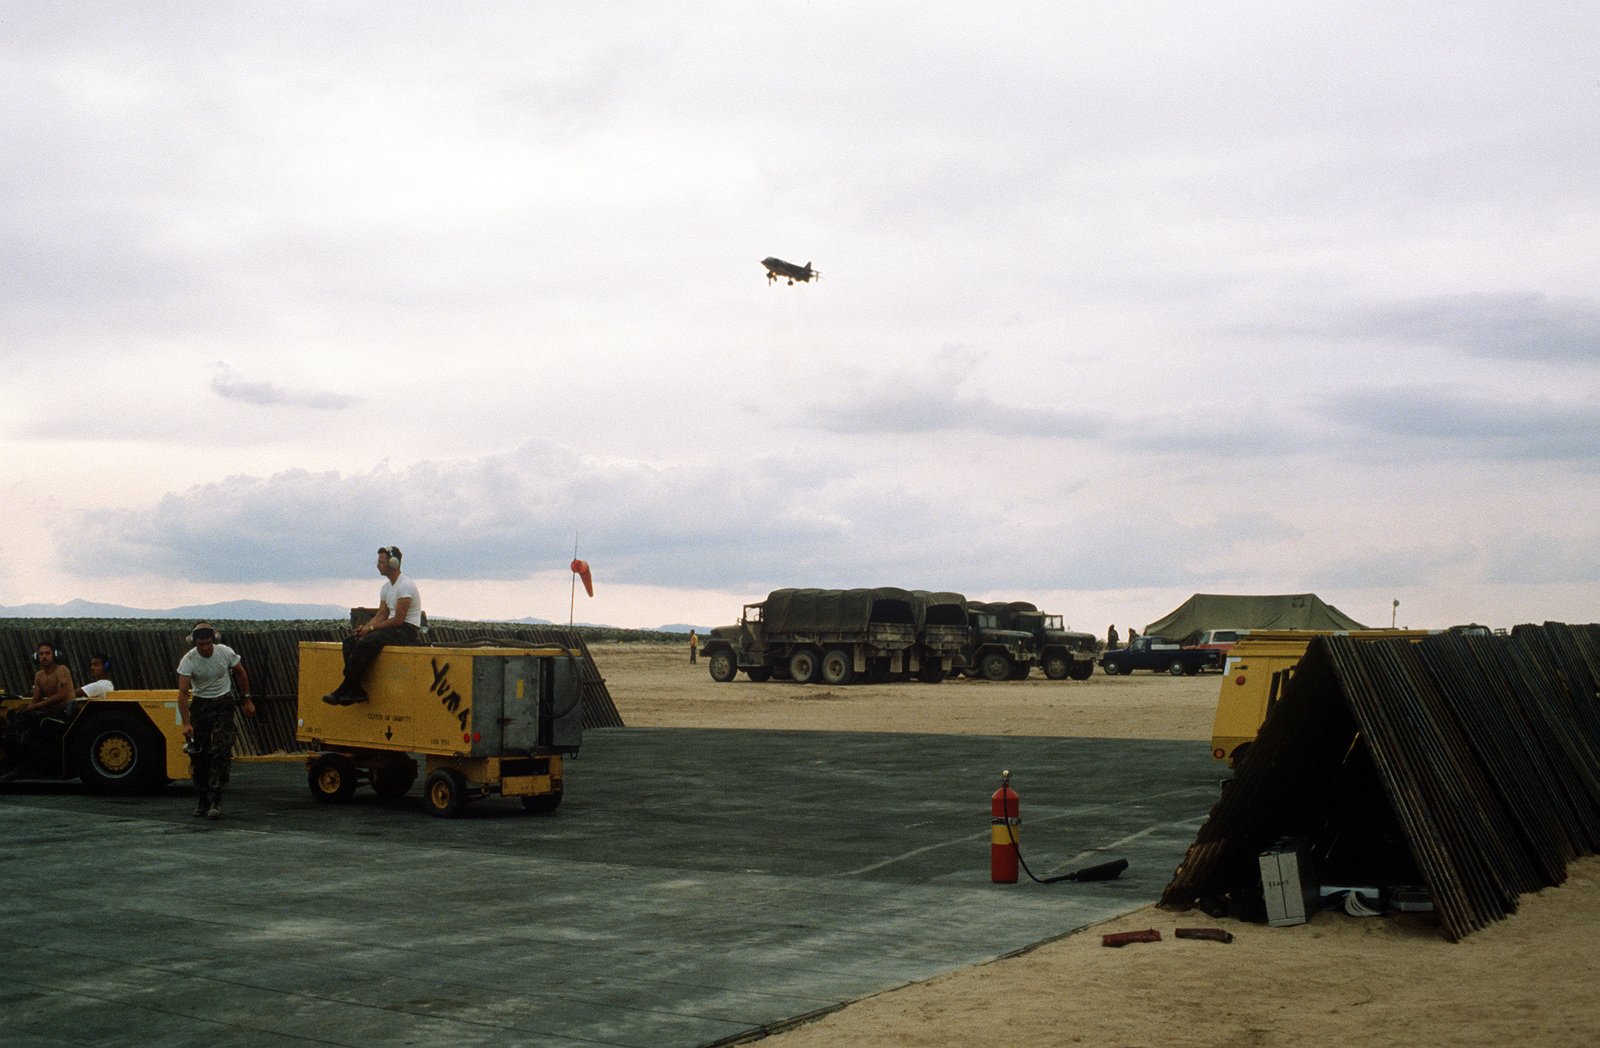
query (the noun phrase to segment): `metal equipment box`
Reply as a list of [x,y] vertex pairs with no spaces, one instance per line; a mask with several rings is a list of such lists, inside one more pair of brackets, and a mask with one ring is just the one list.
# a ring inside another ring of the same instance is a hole
[[299,647],[297,740],[311,745],[307,776],[313,796],[324,802],[343,802],[363,781],[388,798],[403,795],[417,776],[413,753],[426,757],[425,803],[432,815],[456,815],[467,800],[487,796],[519,796],[531,811],[553,812],[562,793],[562,754],[576,753],[582,742],[581,653],[561,647],[383,647],[363,682],[369,700],[354,705],[331,705],[322,701],[343,679],[342,645],[329,642],[302,642]]
[[1260,854],[1259,861],[1263,894],[1270,926],[1288,926],[1306,923],[1316,907],[1320,895],[1309,850],[1300,840],[1278,841],[1268,850]]

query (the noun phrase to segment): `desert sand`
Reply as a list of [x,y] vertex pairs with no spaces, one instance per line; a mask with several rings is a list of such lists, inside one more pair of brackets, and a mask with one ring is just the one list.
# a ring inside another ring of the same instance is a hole
[[[993,1044],[1016,1048],[1075,1044],[1212,1046],[1328,1044],[1418,1046],[1505,1044],[1587,1047],[1600,1042],[1600,857],[1575,862],[1565,885],[1523,898],[1519,912],[1453,945],[1438,934],[1427,914],[1356,918],[1325,911],[1300,927],[1276,928],[1150,907],[1005,959],[880,993],[762,1039],[776,1048]],[[599,644],[591,649],[624,721],[630,726],[748,728],[1175,739],[1206,746],[1221,678],[1214,674],[1181,679],[1147,674],[1085,681],[949,682],[939,685],[866,685],[718,684],[677,645]],[[1100,945],[1106,931],[1159,929],[1163,941],[1111,949]],[[1172,938],[1175,926],[1221,927],[1235,935],[1232,944]],[[982,703],[963,701],[963,689],[983,689]]]

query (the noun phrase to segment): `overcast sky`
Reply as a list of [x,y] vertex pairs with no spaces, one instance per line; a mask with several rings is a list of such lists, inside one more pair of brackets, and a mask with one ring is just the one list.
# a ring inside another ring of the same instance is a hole
[[[432,617],[567,617],[573,548],[593,565],[596,597],[578,596],[577,619],[629,626],[727,622],[773,587],[893,585],[1035,601],[1083,630],[1144,625],[1194,593],[1316,593],[1366,624],[1423,626],[1600,618],[1600,11],[1592,2],[834,4],[30,3],[0,2],[0,356],[7,394],[0,403],[0,606],[81,598],[153,607],[241,598],[371,604],[378,544],[400,544]],[[760,258],[814,263],[819,283],[768,284]]]

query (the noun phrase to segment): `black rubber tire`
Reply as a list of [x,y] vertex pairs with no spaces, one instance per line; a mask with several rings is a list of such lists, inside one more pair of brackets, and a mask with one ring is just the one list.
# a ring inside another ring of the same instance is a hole
[[308,765],[307,774],[308,786],[314,798],[323,803],[342,803],[349,800],[354,794],[357,786],[357,771],[350,758],[338,753],[323,753],[314,758]]
[[376,763],[370,768],[371,786],[378,795],[387,799],[396,799],[406,795],[418,776],[416,761],[406,758]]
[[924,663],[916,674],[916,679],[923,683],[936,684],[943,682],[948,675],[940,663],[929,664]]
[[1094,665],[1093,660],[1075,660],[1069,673],[1070,678],[1076,681],[1088,680],[1092,676]]
[[1102,661],[1102,668],[1104,673],[1109,676],[1118,676],[1122,671],[1120,664],[1115,660],[1110,659]]
[[1170,676],[1181,676],[1186,672],[1184,662],[1180,659],[1174,659],[1167,669]]
[[123,795],[157,789],[166,782],[164,741],[143,714],[127,710],[104,710],[87,717],[74,726],[71,747],[71,767],[90,790],[99,793]]
[[439,768],[427,776],[424,787],[424,805],[429,814],[438,817],[448,818],[457,816],[467,803],[467,789],[464,776],[453,768]]
[[522,805],[527,812],[534,814],[550,814],[555,812],[561,803],[563,794],[559,789],[552,793],[533,796],[521,796]]
[[1052,653],[1046,655],[1043,662],[1043,670],[1046,677],[1052,680],[1062,680],[1068,677],[1071,666],[1071,659],[1063,653]]
[[774,674],[772,667],[760,666],[762,667],[752,667],[745,670],[748,677],[751,681],[758,683],[764,683],[770,681]]
[[815,683],[820,677],[822,660],[820,654],[815,649],[803,648],[792,653],[789,660],[789,668],[791,679],[796,683],[806,684]]
[[830,649],[823,657],[820,672],[821,680],[828,685],[841,686],[850,684],[855,677],[852,655],[847,649]]
[[991,653],[984,656],[980,662],[980,671],[984,679],[997,682],[1009,679],[1013,670],[1013,666],[1009,657],[1000,653]]
[[1026,680],[1030,675],[1032,667],[1030,663],[1023,662],[1013,663],[1012,670],[1008,679],[1016,681]]
[[707,660],[709,673],[712,680],[721,683],[733,682],[738,671],[736,659],[730,649],[720,648],[709,655]]

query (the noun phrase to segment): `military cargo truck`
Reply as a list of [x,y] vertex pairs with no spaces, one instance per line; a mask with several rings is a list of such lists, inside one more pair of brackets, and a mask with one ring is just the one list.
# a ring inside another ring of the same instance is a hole
[[999,604],[968,601],[969,637],[957,662],[958,668],[968,677],[993,681],[1026,679],[1038,657],[1032,645],[1032,636],[1025,631],[1003,628]]
[[739,624],[715,628],[702,647],[713,680],[731,682],[741,669],[755,682],[776,679],[807,683],[847,684],[859,677],[873,682],[918,670],[916,599],[909,590],[885,588],[841,590],[794,588],[773,590],[765,601],[745,605]]
[[981,607],[995,612],[1000,628],[1028,634],[1032,660],[1039,665],[1049,679],[1087,680],[1092,675],[1097,648],[1097,640],[1092,634],[1066,631],[1063,616],[1043,613],[1034,604],[1024,601],[989,602]]
[[917,630],[915,674],[918,680],[928,683],[939,683],[955,671],[962,652],[971,638],[967,602],[962,594],[951,592],[931,592],[918,590],[913,592]]

